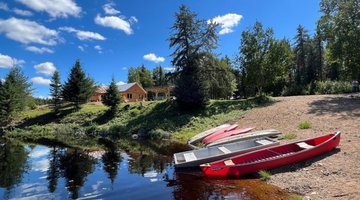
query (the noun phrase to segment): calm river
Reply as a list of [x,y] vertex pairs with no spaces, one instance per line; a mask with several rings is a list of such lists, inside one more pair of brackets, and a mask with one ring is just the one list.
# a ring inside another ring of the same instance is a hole
[[277,188],[255,179],[236,179],[224,180],[204,178],[200,171],[184,172],[175,172],[172,157],[173,150],[168,147],[164,152],[168,155],[161,155],[162,149],[153,149],[148,146],[141,146],[133,153],[114,149],[105,151],[87,152],[74,149],[53,146],[33,145],[16,145],[9,142],[0,143],[0,199],[132,199],[236,199],[282,199],[287,195]]

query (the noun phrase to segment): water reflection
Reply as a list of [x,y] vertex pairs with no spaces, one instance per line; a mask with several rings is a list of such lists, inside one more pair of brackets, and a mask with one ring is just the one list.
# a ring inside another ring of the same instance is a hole
[[[122,150],[116,145],[109,143],[104,151],[89,152],[68,148],[39,146],[27,146],[15,145],[9,142],[0,143],[0,198],[9,199],[24,199],[28,198],[37,199],[121,199],[221,199],[225,198],[232,199],[247,199],[258,196],[251,194],[259,192],[252,190],[263,183],[252,183],[242,180],[217,180],[205,179],[200,172],[174,172],[171,154],[184,148],[176,149],[174,144],[167,144],[143,143],[133,144],[135,151],[131,152]],[[274,190],[270,188],[265,190]]]

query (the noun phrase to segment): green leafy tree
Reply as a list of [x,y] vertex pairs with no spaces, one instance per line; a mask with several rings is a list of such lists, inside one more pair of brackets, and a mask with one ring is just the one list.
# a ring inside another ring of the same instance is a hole
[[202,20],[197,19],[197,15],[191,11],[186,6],[182,5],[179,12],[176,15],[176,19],[174,24],[172,27],[172,34],[169,39],[170,43],[170,47],[175,49],[172,55],[173,58],[172,63],[175,68],[176,79],[174,91],[176,98],[176,100],[180,107],[184,109],[190,109],[204,106],[208,103],[209,97],[208,91],[209,87],[206,77],[201,68],[202,64],[201,65],[202,56],[201,54],[205,52],[209,52],[216,47],[217,41],[217,37],[215,29],[216,28],[216,24]]
[[22,111],[26,108],[27,100],[31,93],[31,85],[28,81],[27,77],[23,73],[18,67],[13,67],[7,75],[4,82],[1,84],[0,91],[1,95],[0,100],[0,123],[6,123],[10,121],[14,117],[17,112]]
[[68,101],[73,103],[76,109],[79,109],[81,104],[83,104],[87,102],[94,93],[96,89],[94,81],[88,76],[86,76],[82,68],[81,67],[80,62],[78,59],[75,64],[72,68],[68,78],[66,82],[64,84],[62,88],[62,95],[65,101]]
[[112,78],[112,80],[109,86],[106,91],[106,92],[102,98],[102,100],[103,104],[111,108],[111,111],[116,112],[117,109],[120,104],[121,100],[121,97],[117,86],[114,78]]
[[153,80],[151,75],[151,71],[147,69],[143,64],[142,66],[138,67],[131,67],[128,72],[128,83],[136,82],[140,84],[142,87],[147,88],[153,86]]
[[248,94],[252,95],[261,93],[266,84],[267,75],[265,71],[266,65],[266,60],[267,56],[271,43],[273,40],[273,31],[269,28],[264,31],[262,24],[257,21],[253,27],[243,32],[242,33],[242,37],[241,44],[239,50],[240,51],[238,59],[240,66],[240,73],[241,71],[245,81],[241,84],[246,85],[245,90],[248,90]]
[[51,104],[54,112],[57,113],[58,113],[61,105],[61,84],[59,72],[56,70],[53,75],[52,78],[52,80],[50,84],[50,93],[52,97],[52,101]]

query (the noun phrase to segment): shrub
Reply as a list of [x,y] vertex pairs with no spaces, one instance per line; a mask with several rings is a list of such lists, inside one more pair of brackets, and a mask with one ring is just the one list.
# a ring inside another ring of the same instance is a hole
[[136,109],[132,109],[130,112],[130,116],[135,117],[139,115],[141,113],[140,110]]
[[280,140],[284,139],[289,140],[294,139],[298,136],[296,134],[292,133],[286,133],[288,134],[283,134],[279,136],[279,137]]
[[270,180],[271,178],[271,173],[267,171],[263,170],[262,170],[258,172],[259,175],[261,180],[266,181]]
[[295,194],[290,195],[290,198],[288,199],[293,200],[303,200],[303,197],[299,195]]
[[161,129],[154,129],[156,130],[152,130],[148,132],[149,135],[152,140],[161,139],[170,139],[170,133]]
[[301,129],[307,129],[311,127],[311,123],[307,121],[303,121],[305,122],[302,122],[297,126]]
[[352,86],[350,82],[342,81],[320,81],[315,83],[315,93],[318,94],[334,94],[347,93],[351,93],[352,91]]

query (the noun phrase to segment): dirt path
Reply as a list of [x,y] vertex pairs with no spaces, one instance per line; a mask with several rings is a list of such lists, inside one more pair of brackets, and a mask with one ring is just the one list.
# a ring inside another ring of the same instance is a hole
[[[342,134],[340,144],[338,149],[325,155],[303,162],[269,171],[273,174],[270,183],[274,184],[291,192],[299,193],[305,196],[305,199],[360,199],[360,94],[354,96],[348,95],[321,95],[307,96],[281,97],[275,98],[276,102],[272,105],[252,110],[245,114],[238,123],[241,125],[255,125],[258,130],[274,128],[284,133],[295,133],[297,136],[296,140],[320,135],[332,132],[336,130],[340,130]],[[302,130],[298,128],[298,124],[304,121],[309,121],[312,125],[310,129]],[[282,140],[282,143],[290,142]]]

